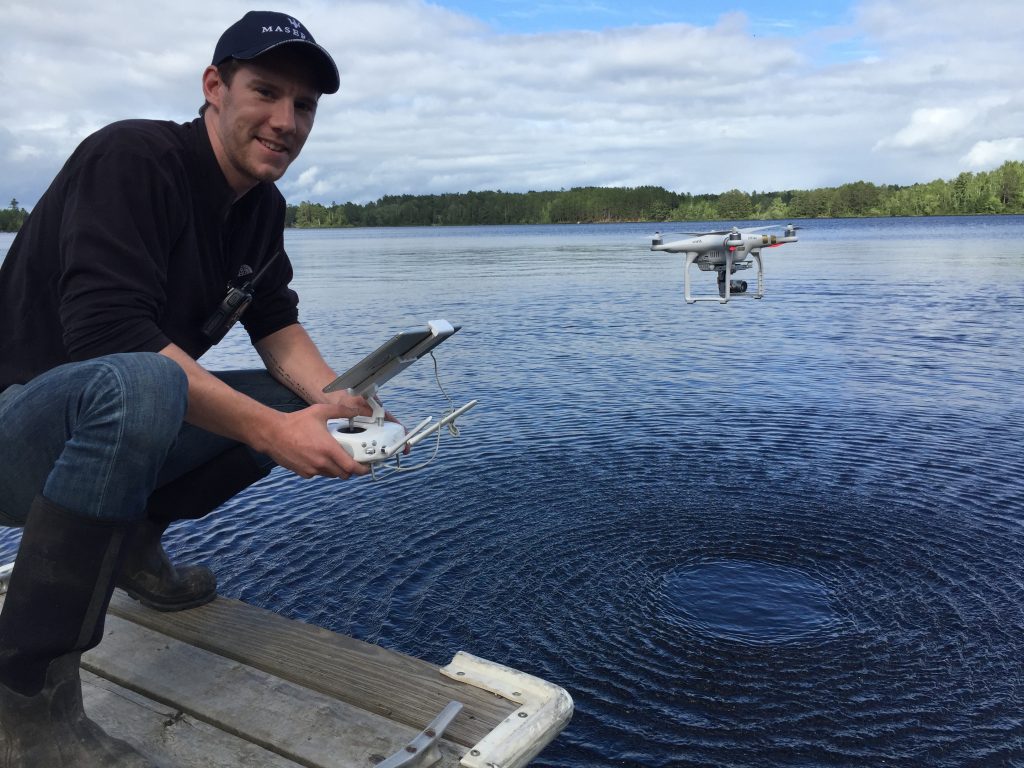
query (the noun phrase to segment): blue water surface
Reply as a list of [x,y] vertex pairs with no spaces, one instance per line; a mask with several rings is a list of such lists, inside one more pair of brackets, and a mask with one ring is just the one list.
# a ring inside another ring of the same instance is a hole
[[[442,316],[464,328],[437,351],[441,381],[453,400],[480,399],[428,468],[388,482],[302,480],[281,469],[204,520],[173,528],[168,543],[175,558],[206,561],[219,573],[221,593],[444,665],[460,649],[542,676],[569,689],[577,705],[573,722],[536,761],[541,766],[1024,766],[1024,378],[1024,217],[810,220],[797,243],[766,251],[766,297],[686,306],[682,298],[682,256],[649,252],[650,225],[608,225],[288,231],[302,320],[337,368],[343,369],[395,333]],[[410,424],[447,407],[429,360],[413,366],[381,391],[388,406]],[[202,362],[213,368],[258,366],[243,334],[236,331]],[[696,288],[713,291],[713,277],[693,269]],[[703,228],[692,222],[659,227],[667,233]],[[10,558],[18,540],[7,532],[0,553]],[[426,442],[412,456],[430,456]]]

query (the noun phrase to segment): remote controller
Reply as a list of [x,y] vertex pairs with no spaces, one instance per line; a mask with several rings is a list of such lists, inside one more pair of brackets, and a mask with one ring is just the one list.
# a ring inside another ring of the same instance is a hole
[[396,452],[393,448],[400,443],[404,446],[405,430],[402,425],[388,420],[378,424],[373,417],[356,417],[352,419],[328,420],[328,428],[335,439],[358,463],[371,463],[391,458]]
[[426,328],[399,333],[324,388],[325,393],[343,390],[365,398],[371,407],[372,415],[328,420],[327,425],[332,437],[358,462],[370,464],[387,460],[410,448],[426,436],[451,423],[460,415],[476,405],[475,399],[428,427],[432,419],[428,417],[409,432],[400,424],[386,420],[384,408],[376,396],[379,386],[392,378],[460,329],[445,320],[429,321]]

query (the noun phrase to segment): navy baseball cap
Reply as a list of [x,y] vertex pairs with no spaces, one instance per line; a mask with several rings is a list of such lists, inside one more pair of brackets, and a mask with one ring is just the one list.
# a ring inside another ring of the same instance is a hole
[[267,11],[250,11],[223,33],[216,46],[212,63],[216,66],[231,58],[244,61],[253,59],[279,46],[300,44],[314,66],[320,91],[325,94],[333,94],[339,89],[340,81],[338,70],[330,54],[322,47],[316,43],[311,33],[295,18],[283,13]]

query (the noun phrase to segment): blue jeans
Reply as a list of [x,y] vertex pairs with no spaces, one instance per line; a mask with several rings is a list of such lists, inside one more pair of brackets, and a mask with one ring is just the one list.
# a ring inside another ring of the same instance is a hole
[[[23,385],[15,385],[0,393],[0,525],[23,525],[34,497],[39,493],[70,511],[96,519],[131,523],[144,518],[147,498],[153,491],[238,444],[183,422],[187,401],[187,380],[181,368],[167,357],[153,353],[126,353],[58,366]],[[219,374],[228,384],[275,408],[294,411],[307,405],[263,371],[242,371]],[[273,466],[272,459],[253,453],[263,466]]]

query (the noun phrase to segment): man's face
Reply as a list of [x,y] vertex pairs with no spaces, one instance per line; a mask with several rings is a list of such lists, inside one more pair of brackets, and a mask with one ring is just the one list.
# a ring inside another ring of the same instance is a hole
[[273,52],[253,61],[241,63],[231,80],[230,86],[222,80],[214,67],[207,68],[203,79],[205,96],[210,105],[206,117],[212,145],[222,170],[232,188],[240,196],[261,181],[272,182],[280,178],[300,152],[312,128],[319,95],[312,76],[300,58],[283,53]]

